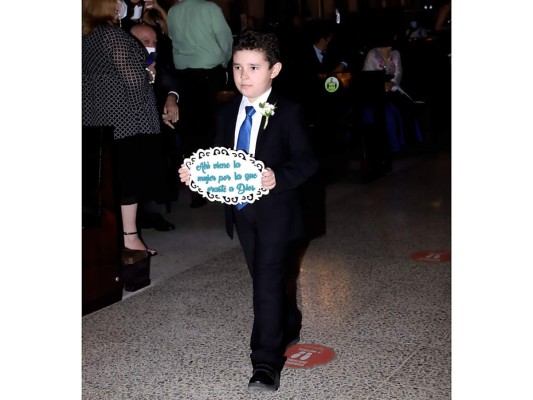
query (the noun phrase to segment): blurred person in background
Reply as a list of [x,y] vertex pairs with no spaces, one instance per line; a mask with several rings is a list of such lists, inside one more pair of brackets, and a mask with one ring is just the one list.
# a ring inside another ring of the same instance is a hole
[[[217,94],[225,89],[228,81],[227,74],[227,65],[232,55],[233,36],[230,28],[219,6],[211,1],[201,0],[183,0],[175,3],[169,10],[167,21],[169,36],[172,40],[173,58],[176,75],[180,83],[180,108],[181,112],[180,129],[181,151],[184,157],[189,157],[195,151],[213,146],[215,124],[215,115],[217,107]],[[191,208],[197,208],[207,204],[207,200],[191,190]]]

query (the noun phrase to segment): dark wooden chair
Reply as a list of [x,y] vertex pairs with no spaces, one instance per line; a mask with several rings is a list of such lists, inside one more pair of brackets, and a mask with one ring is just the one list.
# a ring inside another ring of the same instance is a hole
[[121,300],[123,292],[121,252],[121,229],[119,229],[120,215],[113,188],[112,146],[113,140],[113,127],[82,127],[82,314],[84,315],[102,308]]

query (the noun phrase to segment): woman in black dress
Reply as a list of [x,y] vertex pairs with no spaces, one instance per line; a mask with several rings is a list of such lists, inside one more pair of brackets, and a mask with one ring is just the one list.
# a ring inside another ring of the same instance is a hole
[[86,126],[114,126],[114,142],[117,158],[118,193],[120,199],[125,248],[135,250],[147,250],[152,256],[156,252],[147,248],[137,233],[136,218],[138,202],[154,196],[159,188],[153,186],[159,183],[157,179],[150,179],[150,170],[153,166],[154,155],[149,153],[147,142],[161,131],[153,86],[154,74],[146,69],[146,54],[139,42],[117,25],[122,2],[113,0],[83,0],[82,47],[82,123]]

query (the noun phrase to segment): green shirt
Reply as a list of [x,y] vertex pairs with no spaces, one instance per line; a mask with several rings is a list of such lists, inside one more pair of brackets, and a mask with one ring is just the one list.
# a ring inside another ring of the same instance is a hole
[[231,31],[219,6],[212,2],[204,0],[181,0],[171,7],[168,13],[167,22],[169,36],[172,40],[173,54],[173,59],[176,69],[197,68],[209,69],[221,65],[226,66],[232,55],[233,38]]

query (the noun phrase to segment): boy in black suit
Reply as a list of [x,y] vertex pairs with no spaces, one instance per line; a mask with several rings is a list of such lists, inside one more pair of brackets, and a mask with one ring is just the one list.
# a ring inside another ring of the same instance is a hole
[[[231,100],[220,109],[217,120],[215,146],[237,149],[241,125],[247,118],[247,113],[251,115],[251,131],[248,152],[266,165],[261,180],[263,187],[270,190],[269,194],[242,208],[229,205],[225,206],[227,234],[232,238],[234,224],[240,241],[253,282],[253,298],[254,322],[250,345],[253,374],[247,386],[251,389],[274,391],[279,387],[280,373],[285,362],[284,353],[288,346],[298,341],[301,324],[301,314],[296,304],[295,292],[288,289],[289,275],[297,268],[299,243],[304,235],[304,228],[301,211],[299,187],[316,172],[318,165],[307,136],[300,105],[277,95],[272,88],[272,82],[281,70],[278,44],[275,35],[246,30],[238,39],[233,47],[233,75],[236,87],[242,95]],[[189,185],[190,171],[183,165],[179,171],[181,181]],[[263,110],[274,105],[274,114],[266,117]]]

